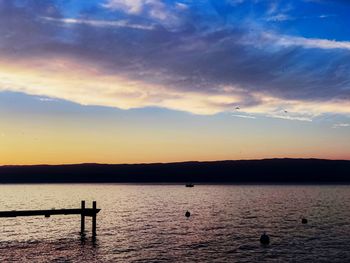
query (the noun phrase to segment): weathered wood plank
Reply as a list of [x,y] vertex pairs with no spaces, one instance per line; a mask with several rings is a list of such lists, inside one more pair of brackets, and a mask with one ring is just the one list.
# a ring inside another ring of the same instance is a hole
[[87,216],[95,216],[100,210],[101,209],[87,208],[83,209],[79,208],[80,209],[61,209],[41,210],[29,210],[9,211],[0,211],[0,218],[3,217],[10,217],[29,216],[41,216],[62,215],[71,215],[75,214]]

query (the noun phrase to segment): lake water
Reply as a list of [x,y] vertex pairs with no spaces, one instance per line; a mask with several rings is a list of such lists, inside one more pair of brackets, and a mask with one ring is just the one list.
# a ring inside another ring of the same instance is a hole
[[[96,200],[98,208],[102,209],[97,218],[97,237],[94,242],[91,237],[91,219],[86,220],[87,235],[85,240],[80,239],[80,215],[67,216],[8,218],[0,218],[0,262],[14,261],[29,262],[255,262],[350,262],[350,186],[279,186],[197,185],[193,188],[187,188],[183,185],[169,185],[77,184],[75,185],[0,185],[0,210],[79,208],[81,200],[86,200],[87,207],[91,207],[92,200]],[[264,230],[270,235],[271,243],[267,246],[260,246],[259,238]],[[306,217],[310,223],[305,225],[301,224],[301,217]],[[184,215],[187,209],[192,213],[188,220]]]

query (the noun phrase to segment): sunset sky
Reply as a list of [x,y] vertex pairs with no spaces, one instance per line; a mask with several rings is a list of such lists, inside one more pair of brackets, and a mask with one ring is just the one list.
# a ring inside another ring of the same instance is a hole
[[251,0],[76,0],[0,0],[0,164],[44,164],[95,162],[104,163],[170,162],[175,161],[272,158],[276,157],[350,159],[350,2],[345,0],[287,0],[283,1]]

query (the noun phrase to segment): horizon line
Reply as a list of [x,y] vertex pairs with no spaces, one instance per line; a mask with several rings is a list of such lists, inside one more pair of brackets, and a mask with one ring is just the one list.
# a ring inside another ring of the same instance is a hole
[[245,159],[231,159],[209,160],[204,161],[196,160],[179,161],[161,162],[148,162],[126,163],[99,163],[93,162],[71,163],[64,163],[50,164],[46,163],[38,164],[0,164],[0,167],[31,166],[62,166],[83,165],[145,165],[164,164],[168,164],[191,163],[205,163],[224,162],[228,162],[251,161],[257,161],[280,160],[306,160],[329,161],[350,161],[350,159],[339,159],[317,158],[312,157],[308,158],[300,158],[280,157],[275,158]]

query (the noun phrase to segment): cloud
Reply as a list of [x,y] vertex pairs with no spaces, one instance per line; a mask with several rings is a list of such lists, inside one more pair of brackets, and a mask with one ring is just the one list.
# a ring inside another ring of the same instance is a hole
[[[151,106],[165,107],[176,110],[183,110],[199,114],[212,114],[222,111],[222,104],[239,100],[239,98],[232,95],[228,96],[209,96],[192,92],[183,93],[176,90],[172,90],[162,86],[148,85],[139,81],[129,80],[122,77],[114,76],[107,76],[91,69],[92,65],[80,65],[79,62],[73,62],[70,60],[60,60],[61,66],[52,65],[50,68],[46,63],[40,70],[36,69],[28,69],[25,65],[19,66],[19,61],[14,65],[4,65],[0,64],[0,91],[13,91],[40,96],[46,95],[50,98],[39,98],[43,101],[53,100],[51,98],[60,98],[76,102],[83,105],[100,105],[127,109]],[[38,60],[36,64],[42,64]]]
[[233,114],[232,116],[241,118],[252,119],[256,119],[256,117],[254,116],[245,115]]
[[176,8],[180,10],[187,10],[189,8],[188,5],[185,4],[180,2],[176,2],[175,5]]
[[114,21],[102,20],[81,19],[67,18],[58,18],[46,17],[42,17],[43,20],[61,23],[64,24],[76,24],[92,26],[97,27],[122,27],[138,29],[146,30],[150,30],[154,29],[154,27],[150,25],[146,25],[129,23],[128,21],[124,20],[118,20]]
[[[156,106],[202,114],[213,114],[232,110],[240,104],[242,115],[265,115],[278,118],[308,120],[325,113],[350,114],[350,46],[349,42],[289,35],[280,33],[278,28],[267,29],[260,25],[255,27],[253,23],[233,23],[229,15],[225,16],[217,15],[211,4],[204,7],[186,1],[186,9],[183,3],[141,1],[107,1],[91,10],[83,9],[77,14],[65,14],[64,10],[55,9],[49,4],[41,6],[35,1],[27,1],[27,6],[16,6],[13,1],[1,1],[0,16],[0,34],[5,37],[0,39],[0,90],[11,90],[41,96],[64,99],[87,105],[100,105],[127,109],[150,106]],[[241,5],[236,5],[231,12],[236,12]],[[288,109],[288,114],[281,113],[281,109]]]
[[338,15],[330,14],[322,14],[316,17],[323,19],[326,18],[335,17]]
[[[166,5],[160,0],[107,0],[102,6],[113,11],[120,10],[132,15],[147,14],[151,17],[156,19],[163,20],[167,19],[172,18],[173,14],[169,11]],[[185,5],[180,3],[174,3],[177,8],[181,7],[180,9],[184,10]]]
[[283,46],[284,47],[299,46],[305,48],[331,49],[341,49],[350,50],[350,41],[340,41],[324,39],[310,38],[292,36],[284,35],[280,35],[268,33],[264,33],[262,37],[270,41],[273,41],[275,45]]
[[268,22],[280,22],[298,20],[319,19],[324,19],[334,17],[336,17],[336,15],[329,14],[325,14],[308,16],[294,16],[283,13],[277,13],[279,14],[275,14],[271,15],[271,14],[264,19]]
[[37,98],[38,100],[43,102],[47,102],[56,101],[52,98],[44,97],[41,97]]
[[289,116],[276,114],[274,115],[269,115],[269,117],[271,117],[281,119],[290,120],[295,121],[293,120],[299,121],[303,121],[312,122],[312,118],[299,116]]
[[[85,63],[81,64],[77,61],[65,60],[61,59],[49,67],[45,62],[43,68],[28,69],[24,63],[21,67],[18,60],[14,66],[8,63],[4,65],[0,64],[0,91],[13,91],[40,96],[44,95],[53,98],[60,98],[76,102],[83,105],[100,105],[127,109],[154,106],[186,111],[198,114],[213,114],[225,111],[232,111],[235,105],[241,105],[241,112],[251,114],[262,114],[266,116],[295,120],[310,120],[314,117],[325,112],[333,112],[345,113],[350,112],[350,104],[343,101],[326,102],[322,103],[285,100],[263,94],[258,92],[254,92],[250,94],[252,101],[259,101],[259,103],[248,104],[245,93],[238,88],[230,87],[222,87],[221,91],[216,94],[211,94],[205,91],[180,91],[174,88],[158,85],[151,85],[139,81],[127,79],[120,76],[102,74],[91,65]],[[281,108],[288,108],[288,114],[281,114]],[[35,63],[41,65],[40,60]]]
[[154,2],[155,1],[141,0],[109,0],[105,3],[101,5],[104,6],[104,7],[112,10],[116,10],[120,9],[128,13],[135,14],[139,14],[143,9],[145,4]]
[[274,15],[266,18],[266,21],[272,21],[279,22],[291,20],[294,20],[295,18],[285,14],[276,14],[278,15]]
[[350,127],[350,124],[346,123],[339,123],[335,124],[331,127],[334,128],[341,128]]

